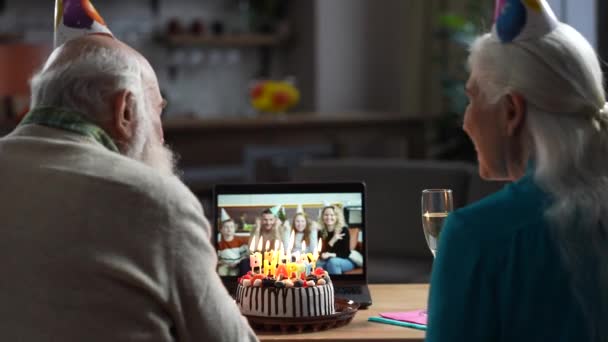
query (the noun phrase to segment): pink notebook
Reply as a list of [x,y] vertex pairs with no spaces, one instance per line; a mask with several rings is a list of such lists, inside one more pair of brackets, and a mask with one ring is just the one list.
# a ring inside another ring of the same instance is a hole
[[420,310],[411,311],[405,312],[390,312],[380,313],[380,316],[386,318],[400,321],[413,323],[423,325],[427,325],[427,315],[426,310],[422,309]]

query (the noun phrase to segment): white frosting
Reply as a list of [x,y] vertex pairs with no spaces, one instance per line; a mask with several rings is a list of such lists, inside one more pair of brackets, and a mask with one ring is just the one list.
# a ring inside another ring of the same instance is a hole
[[326,285],[303,288],[248,287],[244,287],[239,284],[237,288],[236,301],[239,306],[242,313],[248,315],[271,317],[311,317],[329,315],[335,313],[335,302],[333,285],[330,283]]

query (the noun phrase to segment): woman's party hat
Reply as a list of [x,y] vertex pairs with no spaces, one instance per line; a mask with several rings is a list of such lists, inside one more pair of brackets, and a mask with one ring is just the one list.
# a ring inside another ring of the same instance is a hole
[[546,0],[496,0],[495,17],[495,21],[493,33],[498,39],[504,43],[520,41],[537,38],[550,33],[557,26],[559,22]]
[[104,34],[114,37],[102,18],[89,0],[56,0],[55,13],[55,31],[54,44],[55,48],[72,39],[90,34]]
[[297,206],[296,213],[302,213],[303,215],[304,211],[302,204],[298,204]]

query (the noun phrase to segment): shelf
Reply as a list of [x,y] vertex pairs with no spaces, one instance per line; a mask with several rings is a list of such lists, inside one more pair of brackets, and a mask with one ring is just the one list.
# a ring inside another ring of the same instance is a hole
[[8,33],[0,32],[0,43],[4,44],[7,43],[11,43],[18,42],[22,41],[23,37],[21,34],[12,33]]
[[190,47],[201,46],[224,47],[251,47],[278,46],[282,44],[286,41],[286,37],[280,35],[258,34],[241,34],[237,35],[231,34],[227,34],[220,36],[214,36],[202,35],[200,36],[188,34],[180,34],[176,35],[161,35],[158,38],[170,46],[177,47]]

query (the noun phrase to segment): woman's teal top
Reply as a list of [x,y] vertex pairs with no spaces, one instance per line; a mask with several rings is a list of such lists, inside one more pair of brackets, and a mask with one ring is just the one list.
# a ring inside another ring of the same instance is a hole
[[429,318],[427,341],[435,342],[440,341],[588,341],[588,333],[581,311],[573,298],[568,273],[560,261],[560,257],[551,235],[549,223],[543,214],[550,203],[550,196],[536,184],[530,168],[528,173],[520,180],[507,186],[501,191],[467,207],[455,211],[449,215],[440,236],[438,252],[433,268],[429,301]]

